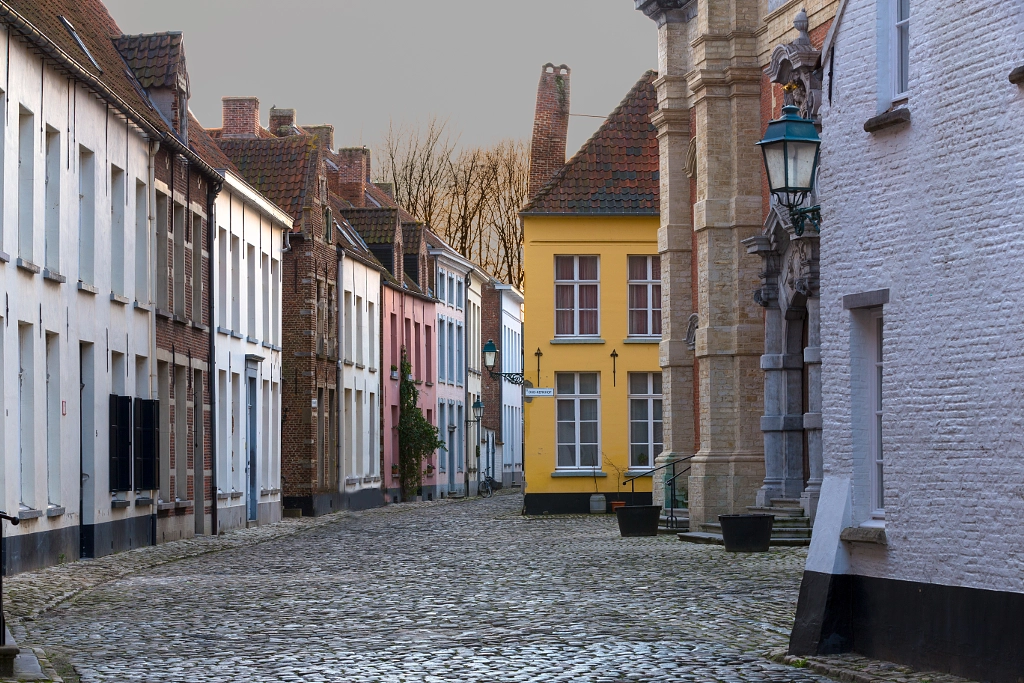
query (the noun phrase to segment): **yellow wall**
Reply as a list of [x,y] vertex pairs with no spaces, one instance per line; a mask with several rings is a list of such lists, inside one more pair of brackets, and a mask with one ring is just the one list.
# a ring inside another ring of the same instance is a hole
[[[627,492],[631,487],[622,485],[629,460],[627,380],[628,372],[659,372],[658,343],[624,343],[628,336],[627,305],[627,256],[657,254],[658,216],[632,217],[525,216],[524,221],[524,262],[526,287],[524,343],[524,375],[534,386],[554,388],[555,372],[597,371],[600,375],[600,443],[602,470],[607,476],[597,478],[597,490],[602,493]],[[599,331],[603,344],[554,344],[554,263],[556,255],[599,255]],[[534,398],[524,405],[525,435],[524,451],[525,493],[595,493],[594,476],[552,477],[556,469],[555,398]],[[651,477],[636,480],[636,492],[651,492]],[[538,383],[535,349],[542,350],[540,379]],[[612,350],[618,352],[614,387]]]

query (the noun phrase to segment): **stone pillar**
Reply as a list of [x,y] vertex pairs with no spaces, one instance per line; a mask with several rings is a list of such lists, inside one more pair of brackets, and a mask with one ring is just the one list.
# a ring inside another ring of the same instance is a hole
[[[691,68],[689,43],[691,14],[680,9],[674,0],[636,0],[636,6],[658,24],[659,77],[655,83],[660,108],[650,118],[659,131],[660,207],[661,220],[658,239],[662,278],[662,340],[660,344],[659,361],[663,371],[663,429],[664,449],[654,464],[660,466],[692,455],[694,446],[693,353],[686,342],[688,319],[692,312],[692,236],[690,180],[685,171],[687,152],[690,140],[689,92],[685,75]],[[654,504],[664,506],[666,502],[665,471],[655,473],[653,492]],[[676,478],[676,490],[683,488],[686,475]],[[680,472],[687,466],[683,462],[675,471]]]
[[760,423],[763,401],[763,376],[759,365],[765,336],[762,310],[749,294],[759,286],[758,262],[745,256],[740,242],[762,232],[761,157],[755,144],[760,138],[760,76],[755,33],[759,25],[758,0],[697,0],[698,35],[692,40],[693,68],[687,75],[696,111],[696,142],[697,194],[694,213],[694,230],[697,234],[696,266],[699,322],[695,350],[699,372],[699,419],[700,447],[693,461],[690,479],[690,529],[702,532],[705,524],[717,522],[717,515],[742,512],[753,503],[764,478],[764,453]]
[[[801,503],[806,515],[813,521],[816,516],[817,505],[820,494],[823,476],[821,372],[820,326],[820,300],[817,281],[817,273],[815,271],[806,305],[808,318],[808,343],[804,351],[804,361],[807,366],[808,398],[808,411],[803,416],[803,427],[806,431],[809,466],[809,479],[806,488],[801,495]],[[814,238],[814,263],[817,264],[817,252],[818,240]]]

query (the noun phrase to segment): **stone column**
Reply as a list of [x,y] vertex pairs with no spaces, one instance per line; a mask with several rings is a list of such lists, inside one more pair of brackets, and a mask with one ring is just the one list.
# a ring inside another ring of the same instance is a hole
[[764,343],[763,313],[750,294],[759,285],[758,264],[744,254],[740,242],[762,231],[761,158],[755,144],[760,138],[760,79],[755,32],[758,27],[758,0],[697,0],[697,36],[692,40],[693,68],[687,75],[696,111],[697,193],[693,224],[697,237],[696,271],[699,317],[695,353],[699,361],[699,416],[700,448],[693,462],[690,479],[690,529],[701,531],[721,514],[743,512],[753,503],[764,478],[764,453],[760,423],[763,401],[763,376],[759,365]]
[[806,432],[809,464],[809,479],[806,488],[801,495],[801,503],[806,515],[814,521],[823,477],[822,422],[820,323],[820,299],[817,279],[818,239],[814,238],[813,243],[814,250],[813,255],[814,271],[810,280],[810,294],[806,303],[808,319],[808,344],[804,351],[804,362],[807,366],[808,398],[808,411],[803,416],[803,427]]
[[[689,43],[691,12],[682,10],[677,0],[636,0],[636,7],[654,20],[658,27],[659,77],[655,83],[658,95],[659,110],[650,117],[658,130],[660,178],[660,206],[661,222],[658,237],[662,279],[662,336],[659,357],[663,373],[663,452],[654,462],[657,467],[692,455],[694,446],[693,381],[693,354],[686,342],[688,319],[692,312],[692,235],[690,181],[684,170],[690,138],[689,92],[685,75],[691,68]],[[653,489],[654,505],[665,505],[666,495],[664,471],[656,473]],[[686,475],[676,478],[677,491],[683,487]],[[676,466],[679,473],[686,467],[684,463]]]

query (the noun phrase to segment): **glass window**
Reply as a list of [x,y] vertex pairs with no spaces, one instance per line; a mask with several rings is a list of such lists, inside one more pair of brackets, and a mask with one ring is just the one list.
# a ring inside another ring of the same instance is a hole
[[630,448],[630,468],[640,469],[653,467],[655,458],[661,453],[663,445],[662,391],[662,372],[654,373],[629,373]]
[[629,336],[661,336],[661,287],[660,256],[628,256],[628,278]]
[[556,373],[556,468],[600,468],[599,415],[599,373]]
[[872,315],[872,336],[871,345],[873,366],[871,370],[873,422],[871,427],[872,435],[871,443],[872,475],[872,505],[874,517],[885,516],[883,444],[882,437],[883,409],[883,318],[881,310]]
[[555,256],[555,290],[556,309],[555,332],[556,336],[595,336],[599,334],[598,295],[599,266],[597,256]]
[[892,72],[894,99],[902,98],[909,92],[909,38],[910,0],[892,0],[894,7],[894,24]]

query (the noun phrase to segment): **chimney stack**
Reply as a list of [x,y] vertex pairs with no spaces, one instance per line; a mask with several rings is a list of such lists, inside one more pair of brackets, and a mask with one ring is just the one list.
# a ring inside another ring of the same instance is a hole
[[294,129],[296,118],[296,110],[282,108],[272,107],[269,116],[269,129],[272,134],[279,137],[290,135],[294,133]]
[[532,198],[566,163],[566,142],[569,118],[570,96],[569,80],[571,70],[564,64],[557,66],[549,63],[543,66],[538,88],[531,148],[529,179],[529,197]]
[[260,128],[259,119],[259,100],[255,97],[222,97],[222,137],[227,138],[253,138],[258,137]]
[[312,126],[303,126],[303,130],[316,137],[319,149],[324,150],[329,152],[333,150],[334,134],[334,126],[330,124],[321,124]]
[[341,148],[331,157],[331,161],[337,166],[337,170],[329,168],[328,173],[328,184],[331,191],[345,199],[357,207],[365,207],[365,188],[370,176],[370,150],[365,148]]

